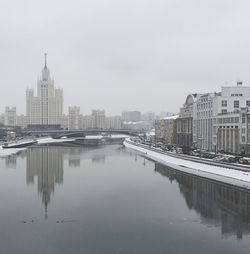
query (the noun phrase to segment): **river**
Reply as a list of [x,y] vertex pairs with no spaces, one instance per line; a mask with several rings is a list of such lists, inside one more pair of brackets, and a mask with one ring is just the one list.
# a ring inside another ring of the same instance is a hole
[[96,254],[138,254],[189,253],[194,254],[229,253],[249,253],[250,241],[250,191],[238,188],[182,173],[140,156],[134,152],[118,145],[110,145],[96,148],[66,147],[35,147],[22,151],[17,154],[0,158],[0,253],[6,254],[25,253],[34,253],[73,254],[77,253]]

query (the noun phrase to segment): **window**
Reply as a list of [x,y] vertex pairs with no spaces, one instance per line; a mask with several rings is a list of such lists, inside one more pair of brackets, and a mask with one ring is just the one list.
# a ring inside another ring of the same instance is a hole
[[246,102],[246,106],[249,106],[250,108],[250,100],[247,100]]
[[235,100],[234,103],[234,108],[239,108],[239,100]]
[[227,112],[227,110],[226,109],[222,109],[221,112],[222,114],[226,114]]
[[245,123],[246,122],[246,118],[245,114],[242,114],[242,123]]
[[242,136],[242,142],[245,143],[245,136]]
[[226,100],[222,100],[221,103],[222,108],[223,107],[227,107],[227,101]]

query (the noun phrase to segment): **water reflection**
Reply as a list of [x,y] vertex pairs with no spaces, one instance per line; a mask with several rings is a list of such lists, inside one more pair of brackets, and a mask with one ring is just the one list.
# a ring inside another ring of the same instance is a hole
[[189,209],[195,210],[197,212],[201,215],[201,222],[208,225],[212,225],[217,227],[221,227],[222,236],[226,237],[234,234],[238,239],[242,238],[243,234],[250,234],[250,192],[248,191],[212,181],[179,172],[157,163],[155,165],[155,171],[168,178],[171,182],[175,181],[178,183],[180,191],[184,198]]
[[5,164],[6,168],[16,168],[16,161],[17,157],[16,155],[13,155],[5,157]]
[[50,202],[51,196],[55,189],[55,185],[58,184],[58,185],[63,183],[63,157],[65,150],[51,147],[43,147],[41,148],[37,148],[27,149],[26,180],[27,185],[30,184],[34,184],[35,180],[35,177],[37,177],[37,184],[38,192],[41,196],[45,209],[45,220],[48,216],[47,209]]
[[69,154],[68,163],[69,167],[80,167],[81,165],[80,154],[81,156],[81,149],[73,147],[69,149]]

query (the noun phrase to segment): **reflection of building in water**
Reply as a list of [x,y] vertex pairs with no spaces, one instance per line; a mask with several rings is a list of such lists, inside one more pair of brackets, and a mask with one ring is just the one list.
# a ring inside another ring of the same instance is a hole
[[186,201],[188,207],[198,212],[201,216],[202,222],[206,224],[219,226],[221,222],[221,231],[222,235],[236,235],[238,239],[242,238],[243,233],[248,234],[250,233],[250,192],[228,185],[219,183],[179,172],[157,163],[155,165],[155,170],[160,173],[160,174],[169,178],[171,182],[176,180],[179,185],[180,190]]
[[5,157],[5,164],[6,168],[16,168],[16,164],[17,156],[15,155],[12,155]]
[[80,151],[79,147],[75,148],[70,148],[69,151],[69,158],[68,163],[69,167],[80,167],[81,160],[80,159],[81,149]]
[[63,149],[60,149],[52,147],[43,147],[39,148],[27,149],[27,157],[26,180],[26,184],[34,183],[35,176],[37,178],[38,190],[42,197],[42,201],[45,207],[45,218],[47,218],[47,207],[50,201],[51,192],[52,194],[55,188],[55,184],[59,184],[63,183]]
[[19,158],[23,159],[24,158],[26,157],[26,151],[18,151],[17,153],[2,157],[2,158],[0,157],[2,159],[5,161],[5,167],[8,168],[16,168],[17,160]]

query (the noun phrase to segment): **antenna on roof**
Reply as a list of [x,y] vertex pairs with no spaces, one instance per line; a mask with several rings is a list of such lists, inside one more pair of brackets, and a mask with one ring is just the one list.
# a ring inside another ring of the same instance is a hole
[[45,59],[45,68],[47,68],[47,53],[44,53]]

